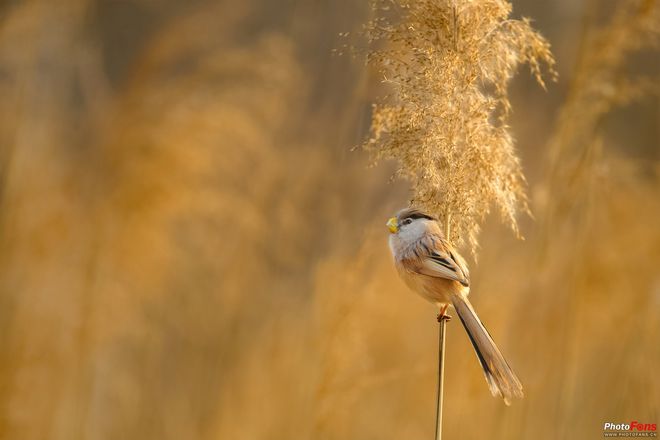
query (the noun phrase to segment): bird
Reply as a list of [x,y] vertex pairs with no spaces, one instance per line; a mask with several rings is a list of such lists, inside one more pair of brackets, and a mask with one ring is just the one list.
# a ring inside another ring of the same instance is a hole
[[401,210],[385,224],[389,230],[389,246],[393,256],[395,266],[400,276],[409,288],[440,308],[438,320],[450,319],[447,310],[449,306],[453,306],[469,337],[485,375],[486,381],[493,396],[501,396],[508,407],[515,398],[522,398],[524,394],[522,384],[507,362],[478,316],[468,298],[470,291],[470,277],[467,263],[445,236],[441,224],[437,218],[415,207],[409,207]]

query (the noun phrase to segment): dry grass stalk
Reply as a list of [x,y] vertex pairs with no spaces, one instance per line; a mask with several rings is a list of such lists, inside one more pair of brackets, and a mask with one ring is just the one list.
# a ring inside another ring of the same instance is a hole
[[507,86],[519,65],[528,64],[537,81],[543,86],[541,64],[545,63],[554,79],[554,61],[548,42],[531,28],[529,20],[510,19],[511,5],[503,0],[418,0],[376,0],[373,4],[375,18],[367,24],[366,35],[373,48],[368,54],[368,63],[377,66],[392,93],[380,104],[374,106],[371,133],[364,145],[375,161],[394,158],[398,164],[396,175],[410,180],[413,187],[412,203],[440,216],[451,233],[451,239],[459,243],[467,241],[474,252],[478,243],[479,223],[489,212],[493,204],[498,207],[503,219],[517,233],[516,213],[527,210],[525,181],[507,124],[511,107],[507,94]]
[[436,413],[435,436],[435,440],[442,440],[443,408],[443,400],[445,364],[446,326],[448,320],[439,318],[438,321],[439,325],[438,346],[438,383],[436,397]]
[[[568,98],[561,110],[556,131],[550,143],[550,164],[542,206],[546,234],[555,234],[555,228],[576,208],[589,206],[589,190],[594,188],[595,180],[606,175],[604,164],[603,139],[600,127],[603,118],[617,108],[625,106],[649,94],[659,94],[658,78],[651,78],[632,71],[629,60],[634,55],[657,47],[660,40],[660,8],[656,0],[627,0],[617,4],[617,8],[608,23],[595,29],[591,29],[591,23],[587,23],[574,78],[570,86]],[[613,166],[610,171],[621,172],[631,168],[623,166]],[[594,10],[601,6],[599,2],[593,2]],[[550,188],[554,196],[549,197]]]

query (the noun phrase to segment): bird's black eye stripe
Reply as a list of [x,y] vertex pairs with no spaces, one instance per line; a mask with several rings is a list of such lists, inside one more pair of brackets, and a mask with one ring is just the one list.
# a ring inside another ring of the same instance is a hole
[[412,218],[407,218],[402,221],[402,224],[406,225],[411,223],[412,222]]
[[419,212],[414,212],[410,214],[405,218],[408,218],[412,220],[417,219],[423,219],[434,220],[434,218],[429,215]]

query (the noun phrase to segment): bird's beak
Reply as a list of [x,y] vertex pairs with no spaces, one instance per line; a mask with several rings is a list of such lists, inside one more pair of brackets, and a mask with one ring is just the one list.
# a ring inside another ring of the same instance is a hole
[[391,217],[387,222],[386,224],[390,232],[393,234],[398,232],[398,224],[396,217]]

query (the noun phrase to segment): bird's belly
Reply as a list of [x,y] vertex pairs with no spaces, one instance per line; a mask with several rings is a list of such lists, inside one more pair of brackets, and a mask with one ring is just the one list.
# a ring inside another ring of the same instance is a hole
[[442,304],[451,303],[451,297],[454,295],[466,295],[468,290],[459,283],[455,281],[442,278],[431,277],[418,274],[411,274],[403,270],[401,274],[404,281],[409,288],[417,293],[425,299],[430,302],[438,304]]

